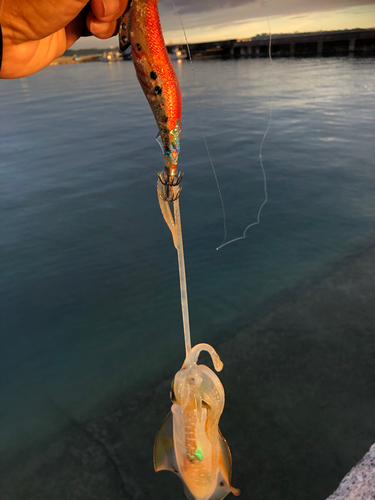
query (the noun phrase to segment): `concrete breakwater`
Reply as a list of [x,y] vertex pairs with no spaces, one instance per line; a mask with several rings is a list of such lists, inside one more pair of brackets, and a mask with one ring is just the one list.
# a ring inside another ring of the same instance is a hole
[[348,473],[340,484],[338,488],[327,500],[370,500],[375,498],[375,443],[355,467]]

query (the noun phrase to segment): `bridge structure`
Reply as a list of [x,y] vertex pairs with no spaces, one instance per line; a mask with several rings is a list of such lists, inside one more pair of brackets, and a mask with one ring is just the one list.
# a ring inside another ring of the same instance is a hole
[[[375,28],[373,29],[358,29],[326,32],[328,31],[308,33],[278,34],[271,35],[271,53],[272,57],[351,56],[375,56]],[[190,45],[190,50],[193,58],[234,57],[249,57],[253,58],[262,57],[267,57],[269,53],[270,37],[267,33],[252,38],[203,43]],[[186,49],[185,45],[179,47]]]
[[[271,36],[271,53],[272,57],[293,57],[344,55],[375,55],[375,29],[369,30],[347,30],[332,32],[324,32],[278,35]],[[270,39],[269,35],[262,35],[246,40],[237,40],[232,44],[230,56],[234,57],[239,56],[262,57],[268,56],[269,43]]]

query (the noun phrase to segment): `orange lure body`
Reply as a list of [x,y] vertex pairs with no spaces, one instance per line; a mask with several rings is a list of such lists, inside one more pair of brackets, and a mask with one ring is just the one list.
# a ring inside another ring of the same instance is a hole
[[120,48],[123,52],[131,44],[133,61],[138,79],[153,112],[159,129],[165,157],[165,168],[168,175],[174,175],[177,170],[177,165],[180,148],[181,119],[182,111],[182,99],[179,84],[165,45],[160,22],[157,4],[157,0],[133,0],[132,5],[125,14],[121,22],[119,35],[120,41]]

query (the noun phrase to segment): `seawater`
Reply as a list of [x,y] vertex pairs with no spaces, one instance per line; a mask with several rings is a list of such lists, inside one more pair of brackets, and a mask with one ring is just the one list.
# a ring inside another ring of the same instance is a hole
[[[66,423],[58,409],[80,422],[104,413],[124,397],[174,375],[184,359],[184,352],[176,251],[159,209],[156,193],[156,173],[163,169],[163,158],[155,138],[158,128],[138,83],[131,62],[111,64],[86,64],[50,67],[25,79],[0,82],[1,242],[1,447],[5,458],[61,430]],[[374,59],[318,59],[273,60],[219,60],[194,62],[196,90],[188,61],[174,64],[184,97],[180,165],[184,174],[181,207],[193,344],[203,341],[215,343],[234,334],[264,308],[272,308],[274,297],[354,250],[373,242],[375,225],[375,100]],[[272,111],[272,123],[263,148],[263,160],[268,182],[269,201],[262,211],[261,224],[248,230],[247,238],[216,251],[223,238],[223,221],[219,196],[205,148],[196,101],[197,91],[205,136],[214,161],[225,204],[228,239],[240,236],[245,226],[254,221],[263,197],[263,181],[258,151]]]

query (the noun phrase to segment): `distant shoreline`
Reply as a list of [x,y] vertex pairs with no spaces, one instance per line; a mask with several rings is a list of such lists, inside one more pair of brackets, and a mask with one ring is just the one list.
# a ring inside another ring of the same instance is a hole
[[71,50],[67,50],[62,56],[57,58],[49,64],[51,65],[60,65],[73,64],[93,62],[107,62],[122,61],[126,59],[130,59],[130,54],[123,54],[116,48],[111,47],[107,49],[84,49],[75,51]]
[[[345,56],[375,56],[375,28],[360,29],[295,33],[272,33],[272,46],[270,46],[269,34],[265,33],[244,39],[233,39],[196,43],[190,43],[189,49],[192,59],[221,58],[268,58],[270,49],[273,58],[282,57]],[[82,59],[88,56],[94,56],[117,51],[113,46],[108,49],[95,49],[67,50],[63,56],[81,57],[83,63],[98,59]],[[180,56],[181,60],[187,58],[187,45],[183,44],[167,45],[168,53],[173,54],[177,50],[185,53],[184,57]],[[53,64],[69,64],[67,61],[60,62],[60,58]]]
[[102,54],[98,55],[89,55],[77,57],[67,56],[63,56],[56,59],[50,63],[50,66],[60,65],[71,64],[75,64],[100,61]]

